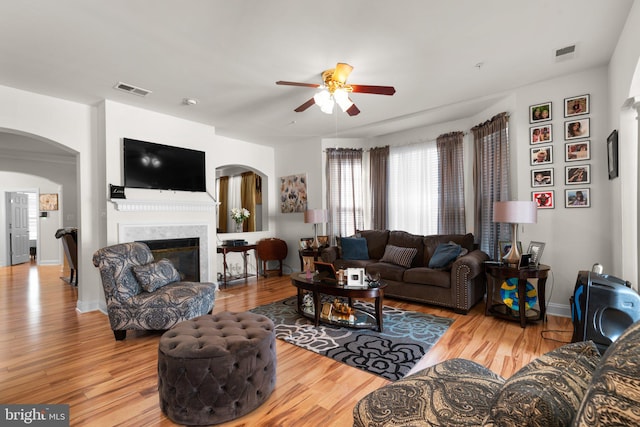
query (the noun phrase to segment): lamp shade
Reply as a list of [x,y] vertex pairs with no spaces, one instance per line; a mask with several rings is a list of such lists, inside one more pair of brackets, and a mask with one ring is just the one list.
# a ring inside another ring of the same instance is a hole
[[533,223],[537,223],[537,207],[535,202],[531,201],[501,201],[499,202],[494,202],[493,217],[493,222],[508,223],[516,224]]
[[327,223],[327,210],[321,209],[312,209],[310,210],[306,210],[304,214],[304,222],[314,224]]

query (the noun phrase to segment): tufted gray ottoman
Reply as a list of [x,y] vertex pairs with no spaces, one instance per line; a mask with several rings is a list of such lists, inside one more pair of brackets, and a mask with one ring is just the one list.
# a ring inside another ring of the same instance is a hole
[[161,336],[158,353],[158,386],[161,410],[175,423],[190,425],[206,425],[222,423],[243,416],[259,406],[269,397],[275,386],[276,376],[276,357],[274,325],[270,319],[262,315],[249,312],[236,313],[224,312],[213,315],[205,315],[179,323]]

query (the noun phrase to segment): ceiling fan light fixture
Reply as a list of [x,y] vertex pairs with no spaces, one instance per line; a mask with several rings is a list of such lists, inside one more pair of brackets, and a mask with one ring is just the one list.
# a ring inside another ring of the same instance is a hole
[[322,87],[314,96],[314,100],[316,104],[320,107],[321,111],[327,114],[331,114],[333,112],[334,102],[331,95],[329,91],[326,87]]
[[338,89],[333,92],[333,97],[336,103],[339,105],[343,112],[345,112],[354,104],[349,98],[348,92],[343,89]]

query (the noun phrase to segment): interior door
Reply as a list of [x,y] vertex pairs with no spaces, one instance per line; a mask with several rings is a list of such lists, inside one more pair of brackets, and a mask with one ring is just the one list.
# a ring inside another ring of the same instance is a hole
[[24,263],[30,261],[29,248],[29,239],[28,194],[19,192],[12,192],[10,195],[10,208],[11,214],[9,227],[10,241],[11,265]]

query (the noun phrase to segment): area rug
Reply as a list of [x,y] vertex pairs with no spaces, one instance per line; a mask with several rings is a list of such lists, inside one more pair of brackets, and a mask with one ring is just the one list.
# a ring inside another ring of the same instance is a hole
[[[277,338],[300,347],[331,358],[335,360],[391,380],[396,380],[405,376],[411,369],[442,336],[454,320],[429,314],[403,310],[387,306],[383,306],[383,333],[370,329],[358,329],[322,324],[316,327],[313,321],[297,313],[297,299],[296,296],[255,308],[249,311],[265,315],[274,321]],[[374,313],[373,304],[360,301],[354,301],[354,307]]]

